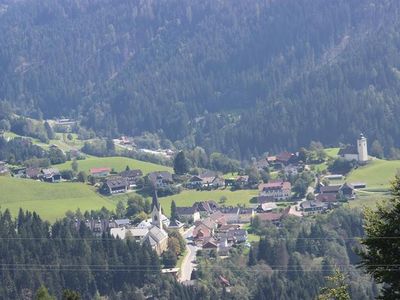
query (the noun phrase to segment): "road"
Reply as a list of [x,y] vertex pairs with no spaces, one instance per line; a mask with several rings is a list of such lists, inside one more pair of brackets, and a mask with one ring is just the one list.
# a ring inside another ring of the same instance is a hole
[[189,281],[191,278],[191,274],[195,264],[192,262],[194,261],[196,257],[197,247],[191,244],[189,244],[190,240],[187,238],[191,238],[192,236],[193,231],[194,227],[190,227],[183,235],[183,236],[186,240],[187,244],[186,246],[187,252],[185,257],[183,260],[181,267],[179,280],[180,282]]

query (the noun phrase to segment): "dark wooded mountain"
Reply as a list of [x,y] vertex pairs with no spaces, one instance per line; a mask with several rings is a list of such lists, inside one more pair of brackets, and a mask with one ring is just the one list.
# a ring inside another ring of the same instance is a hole
[[148,1],[108,0],[86,1],[81,0],[3,1],[0,6],[0,98],[13,103],[19,111],[29,115],[51,117],[64,115],[80,118],[84,124],[107,136],[119,133],[136,135],[146,131],[156,132],[174,141],[181,140],[188,146],[198,144],[210,151],[218,150],[237,157],[256,155],[268,150],[289,149],[308,144],[313,139],[325,143],[352,142],[360,131],[364,131],[371,141],[378,139],[388,153],[390,147],[399,147],[400,124],[396,120],[400,110],[400,2],[387,0],[335,0],[331,1],[285,0],[200,1],[188,0]]

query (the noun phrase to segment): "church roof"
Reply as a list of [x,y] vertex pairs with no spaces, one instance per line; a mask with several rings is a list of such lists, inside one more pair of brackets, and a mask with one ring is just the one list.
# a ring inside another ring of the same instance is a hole
[[150,228],[148,236],[155,240],[158,243],[165,239],[166,238],[168,238],[168,234],[162,229],[161,229],[156,226],[152,226],[154,227]]

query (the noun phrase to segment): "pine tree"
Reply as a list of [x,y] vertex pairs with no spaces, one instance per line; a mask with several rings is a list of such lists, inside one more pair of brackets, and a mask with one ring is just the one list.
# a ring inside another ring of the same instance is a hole
[[361,251],[362,260],[361,265],[365,267],[368,273],[372,275],[378,283],[383,283],[382,299],[400,299],[400,259],[399,261],[400,245],[400,175],[396,175],[395,179],[392,183],[391,191],[392,197],[386,205],[378,205],[377,210],[366,209],[365,214],[365,223],[364,227],[366,232],[367,237],[361,241],[366,247],[366,251]]
[[318,300],[349,300],[351,299],[348,291],[348,286],[346,283],[346,276],[338,270],[335,270],[335,273],[331,276],[327,277],[327,287],[322,288],[319,297],[318,295]]
[[189,164],[183,151],[180,151],[176,156],[174,160],[174,172],[179,175],[181,175],[186,174],[189,170]]

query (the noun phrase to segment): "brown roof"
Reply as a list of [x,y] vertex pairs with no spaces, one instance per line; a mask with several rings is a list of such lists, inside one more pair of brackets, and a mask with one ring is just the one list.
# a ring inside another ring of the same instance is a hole
[[321,194],[328,193],[338,193],[341,187],[341,185],[330,185],[328,186],[324,186],[320,187],[320,190]]
[[268,212],[266,213],[260,213],[255,216],[261,221],[271,221],[271,222],[275,221],[279,221],[283,216],[283,214],[282,213]]
[[337,202],[336,194],[334,193],[328,193],[324,194],[320,194],[316,196],[316,200],[322,202]]
[[282,189],[291,189],[291,185],[290,182],[279,180],[275,180],[267,183],[264,183],[259,185],[258,188],[260,192],[265,190]]

